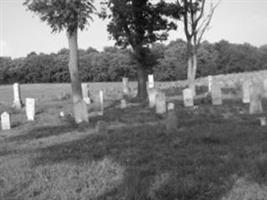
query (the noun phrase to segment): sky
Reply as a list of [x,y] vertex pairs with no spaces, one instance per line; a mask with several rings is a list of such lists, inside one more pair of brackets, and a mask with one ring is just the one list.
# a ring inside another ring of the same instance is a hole
[[[57,33],[51,33],[51,29],[45,22],[41,22],[38,16],[31,12],[26,10],[26,7],[21,4],[25,1],[23,0],[0,0],[0,56],[6,56],[14,58],[24,57],[31,52],[42,53],[55,53],[64,48],[68,48],[67,38],[65,32]],[[203,39],[212,42],[217,42],[223,39],[233,43],[249,43],[258,47],[267,43],[267,0],[222,0],[216,10],[212,19],[210,28],[208,32],[206,32]],[[79,32],[78,44],[79,48],[84,49],[91,47],[95,48],[100,51],[106,46],[114,46],[114,41],[109,39],[109,36],[106,30],[107,21],[95,18],[86,31]],[[178,30],[170,33],[169,41],[184,37],[183,28],[178,21]]]

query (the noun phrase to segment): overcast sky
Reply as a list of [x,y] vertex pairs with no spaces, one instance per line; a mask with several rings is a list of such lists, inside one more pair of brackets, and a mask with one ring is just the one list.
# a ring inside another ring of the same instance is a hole
[[[0,56],[9,56],[13,58],[26,56],[30,52],[34,51],[38,53],[42,52],[47,53],[56,52],[63,48],[67,48],[67,41],[65,32],[52,34],[49,26],[45,23],[40,21],[39,17],[28,11],[26,9],[22,4],[25,0],[0,0]],[[211,28],[205,35],[203,38],[211,42],[216,42],[224,39],[234,43],[244,43],[246,42],[256,46],[267,44],[267,0],[222,0],[219,6],[216,10],[211,23]],[[79,40],[78,42],[79,48],[86,49],[90,46],[100,50],[104,49],[102,47],[113,45],[114,41],[108,39],[108,34],[106,31],[106,24],[108,23],[98,19],[95,19],[88,28],[88,30],[79,33]],[[180,31],[172,32],[170,39],[185,38],[180,25]]]

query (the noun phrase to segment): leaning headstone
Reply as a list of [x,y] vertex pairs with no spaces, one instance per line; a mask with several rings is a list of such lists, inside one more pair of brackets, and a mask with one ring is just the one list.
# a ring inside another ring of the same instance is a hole
[[99,115],[103,115],[104,109],[104,97],[103,90],[101,90],[99,91],[100,105],[100,110]]
[[11,129],[10,117],[9,113],[5,112],[1,114],[1,126],[2,130],[7,130]]
[[253,83],[250,88],[250,100],[249,113],[252,114],[259,114],[263,112],[262,103],[262,88],[260,84],[254,83]]
[[148,88],[154,88],[154,78],[153,74],[149,74],[151,75],[148,75]]
[[14,94],[13,106],[17,109],[21,109],[22,107],[21,92],[19,83],[14,83],[13,86],[13,96]]
[[125,99],[121,99],[121,103],[120,107],[121,109],[125,109],[127,106],[126,100]]
[[188,88],[187,88],[183,90],[183,96],[184,106],[186,107],[190,107],[194,106],[194,102],[193,97],[192,90]]
[[26,98],[26,104],[25,102],[26,106],[26,115],[28,120],[30,121],[34,121],[35,115],[35,99],[33,98]]
[[128,78],[127,77],[123,77],[122,79],[123,85],[123,94],[128,95],[129,95],[130,91],[129,87]]
[[163,92],[159,92],[156,96],[156,106],[155,104],[156,108],[156,113],[158,114],[162,114],[166,113],[166,97],[164,93]]
[[160,91],[155,88],[149,88],[148,91],[149,107],[152,108],[155,106],[156,102],[156,96]]
[[89,93],[89,85],[86,83],[82,83],[82,92],[83,100],[84,100],[86,104],[91,104],[91,101]]
[[252,81],[245,81],[244,83],[243,81],[242,88],[242,102],[245,103],[249,103],[250,101],[250,87],[252,83],[250,82]]
[[222,94],[220,84],[213,84],[211,89],[211,93],[212,103],[214,105],[221,105],[222,103]]
[[208,78],[208,92],[210,93],[211,92],[212,84],[212,76],[210,75],[206,78]]

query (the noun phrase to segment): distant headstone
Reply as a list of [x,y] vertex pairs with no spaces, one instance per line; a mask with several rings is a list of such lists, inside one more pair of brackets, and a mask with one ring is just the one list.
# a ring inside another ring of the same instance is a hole
[[174,110],[170,110],[167,115],[166,122],[165,122],[167,133],[173,132],[177,130],[178,120],[177,116]]
[[252,81],[245,81],[244,83],[243,81],[242,88],[242,99],[243,103],[249,103],[250,101],[250,88],[252,83],[250,82]]
[[190,107],[194,106],[194,102],[193,97],[192,90],[188,88],[187,88],[183,90],[183,96],[184,106],[186,107]]
[[121,99],[121,103],[120,107],[121,109],[125,109],[127,106],[126,100],[125,99]]
[[261,117],[259,118],[260,122],[261,127],[262,126],[266,126],[266,117]]
[[148,75],[148,88],[154,88],[154,78],[153,74],[149,74],[151,75]]
[[21,109],[22,107],[21,92],[19,83],[14,83],[13,86],[13,96],[14,94],[13,106],[17,109]]
[[250,100],[249,113],[252,114],[259,114],[263,112],[262,103],[262,89],[263,89],[260,84],[254,83],[253,83],[250,88]]
[[156,96],[156,113],[158,114],[162,114],[166,113],[166,97],[164,93],[163,92],[159,92]]
[[99,115],[103,115],[104,109],[104,97],[103,90],[101,90],[99,91],[100,105],[100,110]]
[[1,126],[2,130],[7,130],[11,129],[10,117],[9,113],[5,112],[1,114]]
[[221,88],[220,84],[213,84],[211,89],[211,93],[212,103],[214,105],[221,105],[222,103],[222,95]]
[[148,88],[148,95],[149,103],[149,107],[152,108],[155,106],[156,102],[156,96],[160,91],[155,88]]
[[86,83],[82,83],[82,92],[83,100],[84,100],[86,104],[91,104],[91,102],[89,90],[89,85]]
[[212,77],[210,74],[208,77],[208,92],[211,93],[212,83]]
[[127,77],[123,77],[122,79],[123,85],[123,92],[125,95],[129,95],[130,91],[129,87],[128,78]]
[[25,102],[26,106],[26,115],[28,120],[30,121],[34,121],[35,115],[35,99],[33,98],[26,98],[26,104]]
[[174,110],[175,108],[175,104],[173,103],[168,103],[167,108],[168,111]]

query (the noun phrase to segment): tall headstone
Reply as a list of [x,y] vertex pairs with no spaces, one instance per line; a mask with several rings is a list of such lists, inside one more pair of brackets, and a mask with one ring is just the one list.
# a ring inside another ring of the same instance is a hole
[[13,86],[13,96],[14,94],[13,106],[17,109],[21,109],[22,107],[21,92],[19,83],[14,83]]
[[212,77],[210,74],[208,77],[208,92],[211,93],[212,83]]
[[263,112],[262,103],[262,95],[263,89],[260,84],[256,83],[253,83],[250,87],[250,100],[249,113],[252,114],[259,114]]
[[34,121],[35,117],[35,99],[33,98],[26,98],[26,103],[25,101],[26,107],[26,115],[28,120],[30,121]]
[[127,77],[123,77],[122,79],[123,85],[123,94],[125,95],[129,95],[130,92],[128,78]]
[[89,93],[89,85],[86,83],[82,83],[82,92],[83,100],[84,100],[86,104],[91,104],[91,101]]
[[155,88],[148,88],[148,95],[149,103],[149,107],[152,108],[155,106],[156,102],[156,96],[160,91]]
[[174,109],[174,105],[173,103],[169,103],[168,106],[168,112],[165,124],[166,126],[167,133],[169,133],[173,132],[177,130],[178,120],[177,116]]
[[158,114],[162,114],[166,113],[166,97],[164,93],[163,92],[159,92],[156,96],[156,106],[155,104],[156,108],[156,113]]
[[193,94],[191,89],[187,88],[183,90],[183,96],[184,106],[186,107],[190,107],[194,106]]
[[11,129],[11,126],[10,117],[9,113],[5,112],[1,114],[1,126],[2,130],[7,130]]
[[214,105],[221,105],[222,103],[222,95],[221,88],[220,84],[213,84],[211,89],[211,93],[212,103]]
[[101,90],[99,91],[100,105],[100,110],[99,115],[103,115],[104,109],[104,97],[103,90]]
[[249,103],[250,101],[250,88],[252,83],[250,82],[252,81],[247,80],[249,81],[244,81],[242,85],[242,99],[243,103]]
[[153,74],[149,74],[151,75],[148,75],[148,88],[154,88],[154,78]]

